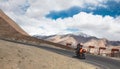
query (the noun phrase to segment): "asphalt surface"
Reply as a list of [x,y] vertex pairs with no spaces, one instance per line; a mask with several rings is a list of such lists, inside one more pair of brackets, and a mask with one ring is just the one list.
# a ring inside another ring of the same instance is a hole
[[[106,57],[98,56],[94,55],[86,54],[86,59],[78,59],[81,61],[89,63],[97,66],[101,68],[102,69],[120,69],[120,60],[117,60]],[[46,46],[37,46],[40,48],[50,51],[63,55],[73,58],[77,59],[79,58],[74,57],[75,55],[76,54],[72,51],[60,49],[55,48]]]
[[[15,42],[15,43],[19,43],[31,46],[33,46],[44,49],[49,51],[54,52],[58,54],[59,54],[69,57],[76,59],[78,59],[78,61],[81,61],[89,63],[97,66],[101,68],[102,69],[120,69],[120,60],[115,60],[110,58],[99,56],[94,55],[86,54],[86,59],[79,59],[75,57],[75,55],[74,51],[67,50],[59,48],[52,46],[47,46],[45,45],[41,46],[29,44],[19,42]],[[12,42],[14,42],[13,40]]]

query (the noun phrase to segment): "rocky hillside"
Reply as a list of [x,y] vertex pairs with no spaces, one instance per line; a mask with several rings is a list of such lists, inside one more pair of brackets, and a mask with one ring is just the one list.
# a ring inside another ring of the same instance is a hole
[[14,36],[15,37],[19,37],[24,35],[25,36],[29,36],[26,32],[21,29],[14,21],[10,18],[1,10],[0,11],[0,37],[10,37]]
[[4,39],[16,41],[20,41],[27,42],[32,43],[30,42],[36,41],[40,43],[41,42],[43,42],[43,40],[39,40],[30,36],[22,29],[10,18],[1,10],[0,11],[0,39]]
[[71,34],[67,34],[65,35],[56,35],[48,36],[44,36],[38,37],[40,36],[33,36],[35,37],[43,39],[49,41],[62,44],[65,45],[67,44],[65,43],[70,43],[73,45],[71,46],[76,46],[77,43],[82,43],[86,46],[92,45],[95,46],[103,46],[101,47],[110,46],[120,46],[120,41],[110,41],[104,38],[105,39],[101,38],[97,38],[92,36],[89,36],[85,35],[87,36],[83,35],[79,34],[80,35]]

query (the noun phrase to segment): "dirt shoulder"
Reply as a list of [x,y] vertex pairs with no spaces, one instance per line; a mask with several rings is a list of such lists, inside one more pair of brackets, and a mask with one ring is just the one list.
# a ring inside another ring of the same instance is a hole
[[61,55],[51,52],[35,47],[31,46],[29,46],[21,44],[14,43],[6,41],[0,40],[0,69],[96,69],[96,67],[92,65],[82,62],[81,62],[76,59],[71,58]]

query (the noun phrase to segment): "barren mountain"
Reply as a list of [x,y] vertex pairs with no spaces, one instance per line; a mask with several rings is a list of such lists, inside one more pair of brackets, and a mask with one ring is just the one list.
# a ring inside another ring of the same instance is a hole
[[30,36],[22,29],[10,18],[1,10],[0,11],[0,38],[5,39],[17,41],[21,41],[28,42],[38,41],[39,43],[43,41],[42,40],[38,40]]
[[[97,38],[95,37],[89,36],[79,35],[68,34],[64,35],[55,35],[47,37],[46,36],[44,40],[51,41],[52,42],[59,43],[65,45],[67,44],[65,43],[69,43],[73,45],[71,46],[76,46],[77,43],[84,43],[88,42],[93,39],[93,40],[97,40]],[[40,37],[38,36],[34,36],[38,38]]]
[[91,40],[83,44],[86,46],[97,46],[100,47],[98,46],[105,47],[107,46],[107,40],[105,39],[101,39],[97,40],[91,39]]
[[104,38],[103,40],[103,38],[99,38],[92,36],[88,36],[84,34],[85,35],[81,34],[76,35],[74,34],[68,34],[64,35],[59,35],[45,36],[42,37],[41,35],[41,37],[37,36],[33,36],[39,38],[43,38],[45,40],[53,42],[58,43],[65,45],[67,44],[65,43],[71,43],[73,47],[76,46],[77,43],[82,43],[86,46],[90,46],[90,45],[99,47],[102,46],[100,47],[111,46],[120,46],[120,41],[110,41]]
[[59,43],[65,45],[67,43],[72,43],[74,46],[77,42],[73,37],[69,36],[64,37],[59,35],[56,35],[56,36],[48,38],[45,40],[51,41],[57,43]]
[[1,10],[0,11],[0,37],[14,37],[12,36],[16,37],[20,37],[24,35],[25,36],[29,36],[26,32],[21,29],[14,21],[10,18]]

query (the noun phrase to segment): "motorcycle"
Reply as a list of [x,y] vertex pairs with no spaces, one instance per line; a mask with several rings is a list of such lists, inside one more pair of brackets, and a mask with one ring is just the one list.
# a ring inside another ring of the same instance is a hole
[[86,50],[85,49],[81,49],[78,51],[76,51],[76,54],[77,58],[83,59],[87,58],[85,56]]

